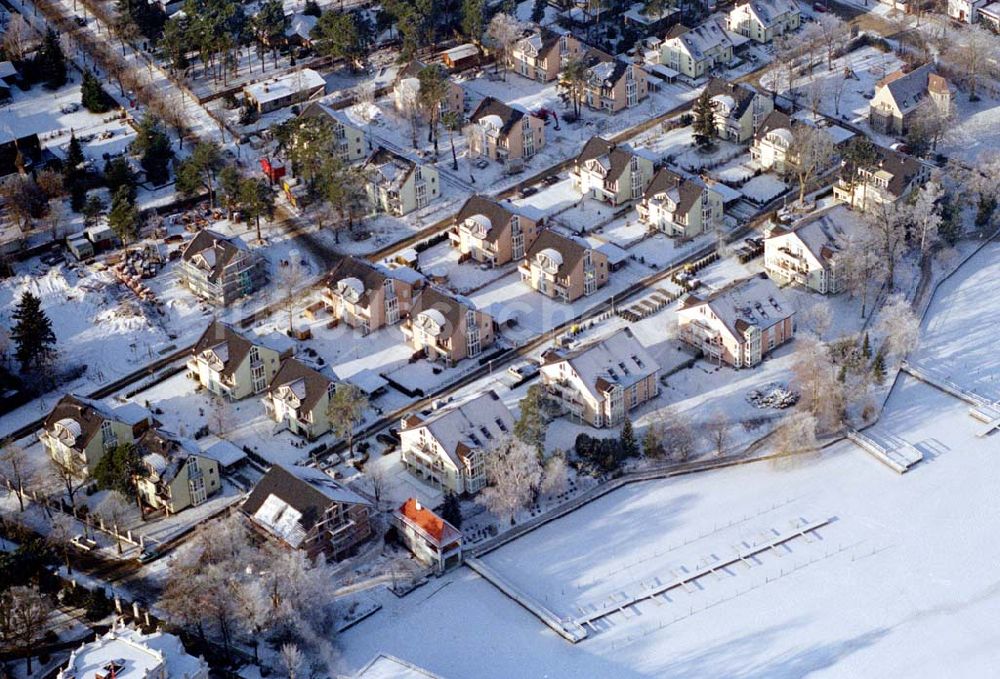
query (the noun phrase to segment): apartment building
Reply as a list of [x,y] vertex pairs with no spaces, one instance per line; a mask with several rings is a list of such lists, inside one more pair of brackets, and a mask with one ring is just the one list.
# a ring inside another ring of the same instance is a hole
[[305,108],[300,115],[307,118],[314,117],[325,121],[331,126],[333,141],[332,152],[345,162],[351,162],[365,158],[367,146],[363,127],[348,116],[344,111],[335,109],[321,101],[313,101]]
[[102,402],[68,393],[61,398],[46,417],[37,435],[50,457],[63,462],[70,469],[78,470],[81,477],[90,476],[106,452],[120,445],[131,444],[153,424],[153,417],[147,410],[133,403],[112,407]]
[[581,58],[587,51],[587,46],[570,33],[559,33],[543,27],[534,27],[526,30],[522,38],[515,43],[510,55],[511,69],[524,77],[543,82],[551,82],[558,78],[563,67],[568,61]]
[[734,42],[724,27],[716,19],[709,19],[692,29],[680,23],[672,27],[667,33],[660,47],[660,64],[692,79],[698,79],[710,73],[717,67],[727,66],[733,62],[734,54]]
[[766,274],[762,273],[732,283],[717,291],[702,295],[689,293],[682,297],[677,314],[680,339],[703,352],[706,358],[738,368],[756,366],[775,348],[792,339],[795,331],[795,309]]
[[606,339],[569,352],[556,349],[547,351],[542,357],[541,378],[548,395],[569,414],[595,427],[615,426],[621,423],[628,412],[658,395],[659,366],[646,349],[634,336],[628,327]]
[[747,0],[735,4],[729,12],[727,22],[729,31],[749,38],[758,43],[770,43],[776,37],[795,30],[801,25],[801,15],[798,3],[793,0]]
[[537,292],[566,303],[571,303],[583,296],[591,295],[609,281],[609,266],[607,254],[593,248],[585,241],[549,229],[542,232],[528,250],[526,258],[519,267],[521,280]]
[[440,489],[460,495],[478,493],[486,484],[485,458],[499,441],[513,432],[514,418],[495,392],[489,391],[457,404],[435,408],[403,416],[400,427],[401,461],[410,473]]
[[409,313],[415,291],[420,287],[422,279],[411,270],[391,270],[379,265],[373,265],[359,258],[345,257],[331,271],[322,298],[333,317],[366,335],[383,327],[396,324]]
[[328,410],[330,399],[336,388],[337,378],[330,370],[318,371],[293,358],[284,360],[262,399],[266,414],[279,425],[279,429],[286,429],[293,434],[312,440],[328,432],[331,428]]
[[453,366],[463,359],[475,357],[494,344],[495,338],[493,319],[487,314],[476,309],[475,304],[466,298],[456,297],[434,286],[427,286],[416,294],[409,315],[400,327],[408,344],[417,352],[423,352],[430,361],[442,361]]
[[396,216],[402,216],[426,207],[440,195],[441,187],[437,168],[432,164],[418,163],[394,153],[384,148],[379,148],[366,161],[363,167],[366,183],[366,193],[369,204],[373,209]]
[[640,199],[653,176],[654,166],[652,160],[638,154],[627,144],[615,144],[595,136],[587,142],[575,160],[571,173],[576,189],[585,196],[616,206]]
[[712,102],[718,136],[723,139],[740,143],[748,142],[764,120],[774,109],[772,95],[759,92],[750,85],[727,81],[721,78],[711,77],[708,82],[704,91]]
[[180,279],[195,295],[217,306],[227,306],[244,297],[251,295],[267,283],[267,261],[251,250],[238,238],[224,236],[214,231],[206,229],[199,232],[183,249],[179,269]]
[[473,195],[463,205],[457,214],[449,236],[452,246],[458,248],[463,258],[469,258],[475,262],[497,266],[522,259],[535,240],[543,225],[543,220],[520,213],[509,201],[496,201],[480,195]]
[[667,168],[662,168],[655,175],[643,194],[637,209],[640,219],[650,227],[673,237],[692,238],[722,226],[724,216],[722,196],[697,177],[685,177]]
[[512,107],[492,97],[486,97],[470,116],[470,121],[474,126],[475,134],[471,135],[470,150],[473,156],[485,157],[503,164],[508,171],[518,171],[522,169],[524,162],[533,157],[545,144],[544,123],[541,119],[517,108]]
[[260,393],[265,390],[283,361],[294,354],[294,343],[288,338],[275,332],[262,337],[241,333],[231,325],[217,321],[212,321],[195,344],[186,365],[189,376],[210,392],[231,400],[238,400]]

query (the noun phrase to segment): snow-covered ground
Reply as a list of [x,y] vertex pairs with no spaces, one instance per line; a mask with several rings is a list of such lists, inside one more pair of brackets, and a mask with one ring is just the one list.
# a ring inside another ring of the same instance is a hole
[[[609,616],[584,642],[572,646],[470,570],[462,569],[404,599],[386,600],[382,611],[341,636],[346,670],[357,670],[379,652],[390,653],[446,677],[508,677],[530,666],[532,676],[565,677],[731,676],[752,677],[856,676],[880,673],[921,677],[990,675],[1000,659],[994,620],[1000,612],[1000,594],[994,566],[1000,556],[1000,545],[989,538],[997,527],[993,479],[1000,470],[993,439],[976,437],[980,425],[968,415],[967,404],[905,377],[890,397],[876,434],[900,437],[925,453],[925,462],[899,477],[849,443],[839,443],[821,455],[779,465],[766,463],[634,486],[617,492],[504,547],[487,558],[502,573],[561,614],[575,615],[581,602],[602,604],[611,596],[731,554],[739,543],[761,541],[763,531],[785,532],[798,521],[831,520],[810,539],[797,538],[778,549],[700,580],[693,586]],[[972,259],[958,276],[944,285],[931,307],[921,357],[947,359],[956,349],[956,339],[979,328],[984,305],[997,312],[997,275],[989,275],[999,251],[994,245]],[[993,359],[989,342],[974,342],[963,357],[971,364]]]

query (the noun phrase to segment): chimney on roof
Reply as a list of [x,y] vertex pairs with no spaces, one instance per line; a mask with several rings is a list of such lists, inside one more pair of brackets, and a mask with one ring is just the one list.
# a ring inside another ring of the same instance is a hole
[[415,499],[414,502],[414,506],[417,511],[418,511],[422,510],[422,506],[420,502],[420,501]]

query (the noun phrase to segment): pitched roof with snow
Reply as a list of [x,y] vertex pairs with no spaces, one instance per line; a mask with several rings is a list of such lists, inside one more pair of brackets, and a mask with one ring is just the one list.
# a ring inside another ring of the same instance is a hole
[[334,505],[369,505],[369,502],[320,470],[312,468],[296,466],[287,467],[277,464],[272,466],[254,488],[243,505],[243,509],[256,523],[294,547],[298,547],[316,524],[323,520],[326,512]]
[[752,326],[765,330],[794,315],[794,308],[777,287],[766,274],[762,273],[735,282],[702,298],[696,295],[687,295],[682,301],[682,308],[686,309],[704,304],[708,306],[734,338],[742,341],[745,331]]
[[202,679],[208,676],[208,666],[205,661],[188,654],[179,638],[171,634],[156,632],[146,635],[135,629],[118,625],[93,641],[83,644],[71,653],[66,665],[58,674],[58,679],[92,679],[99,676],[114,677],[118,679],[143,679],[154,676],[177,678]]
[[843,208],[838,208],[833,211],[816,218],[806,219],[788,228],[780,227],[771,231],[770,238],[793,234],[816,259],[822,262],[832,260],[843,245],[844,241],[857,231],[859,225],[857,220],[852,213]]
[[912,111],[924,101],[930,92],[945,94],[949,93],[949,87],[946,80],[934,72],[935,68],[933,64],[928,63],[905,74],[902,70],[891,73],[876,84],[876,93],[886,88],[890,96],[902,114]]
[[325,89],[326,82],[322,75],[315,71],[307,68],[281,75],[274,78],[244,86],[243,92],[259,103],[274,101],[308,91]]
[[456,467],[464,467],[464,460],[471,451],[488,448],[513,431],[514,419],[510,412],[496,393],[491,390],[456,405],[452,405],[433,412],[426,416],[415,414],[406,418],[408,428],[426,427],[430,436],[439,444]]
[[415,162],[397,154],[383,147],[378,147],[366,160],[363,166],[369,180],[383,186],[398,190],[404,185],[417,166]]
[[253,256],[245,244],[238,238],[234,237],[230,238],[209,229],[203,229],[185,247],[182,254],[182,260],[191,264],[204,272],[208,280],[214,282],[222,280],[226,268],[244,256]]
[[659,371],[659,365],[635,337],[629,328],[625,328],[620,332],[616,333],[608,338],[567,353],[554,352],[545,359],[548,364],[566,361],[579,378],[593,398],[600,400],[607,391],[615,386],[626,388],[643,380]]
[[456,297],[435,286],[427,286],[414,297],[409,314],[411,319],[415,319],[422,314],[429,315],[442,329],[443,339],[452,337],[460,326],[467,311],[476,309],[475,303],[464,297]]
[[741,83],[732,82],[713,76],[709,80],[704,90],[708,97],[713,99],[717,97],[729,97],[734,101],[730,107],[730,117],[737,119],[741,118],[758,93],[752,86]]
[[117,407],[113,408],[99,401],[72,394],[66,394],[56,404],[45,419],[43,425],[46,430],[54,433],[69,447],[80,450],[84,449],[99,431],[104,421],[108,420],[121,422],[133,426],[139,424],[143,421],[152,422],[152,415],[136,403],[134,408]]
[[283,347],[272,338],[264,337],[249,338],[238,331],[230,325],[214,319],[206,328],[192,350],[193,356],[201,356],[207,352],[222,364],[221,375],[228,377],[235,373],[249,355],[251,347],[255,345],[272,348],[280,354],[288,356],[292,355],[293,345],[285,342]]
[[749,0],[751,1],[741,3],[736,6],[738,8],[746,7],[753,16],[766,28],[774,25],[785,16],[789,14],[796,14],[800,13],[797,3],[793,0]]
[[733,46],[733,42],[728,32],[714,19],[709,19],[694,28],[688,28],[682,24],[678,24],[672,27],[665,36],[665,40],[673,40],[697,61],[703,59],[708,52]]

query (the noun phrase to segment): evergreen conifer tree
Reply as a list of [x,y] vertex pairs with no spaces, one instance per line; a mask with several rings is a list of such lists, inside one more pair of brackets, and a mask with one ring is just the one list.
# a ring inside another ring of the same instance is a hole
[[458,497],[453,493],[450,492],[445,495],[441,511],[441,517],[456,528],[461,528],[462,522],[462,516],[460,503]]
[[639,450],[632,424],[630,419],[626,418],[622,426],[620,435],[621,453],[623,458],[635,457],[639,454]]
[[114,196],[108,218],[108,225],[125,245],[134,241],[138,234],[140,216],[126,185],[118,189]]
[[108,111],[112,106],[112,100],[103,89],[99,81],[89,69],[84,71],[81,89],[81,103],[84,108],[93,113],[103,113]]
[[705,148],[712,145],[712,141],[716,134],[715,117],[715,113],[713,104],[707,92],[703,92],[694,104],[692,129],[696,144],[700,147]]
[[67,81],[65,57],[60,44],[58,35],[50,28],[44,37],[42,45],[36,58],[39,74],[49,89],[57,89],[63,86]]
[[24,292],[13,314],[15,324],[10,335],[15,345],[15,356],[21,366],[22,371],[44,368],[51,361],[56,340],[50,320],[42,309],[40,299],[30,292]]

